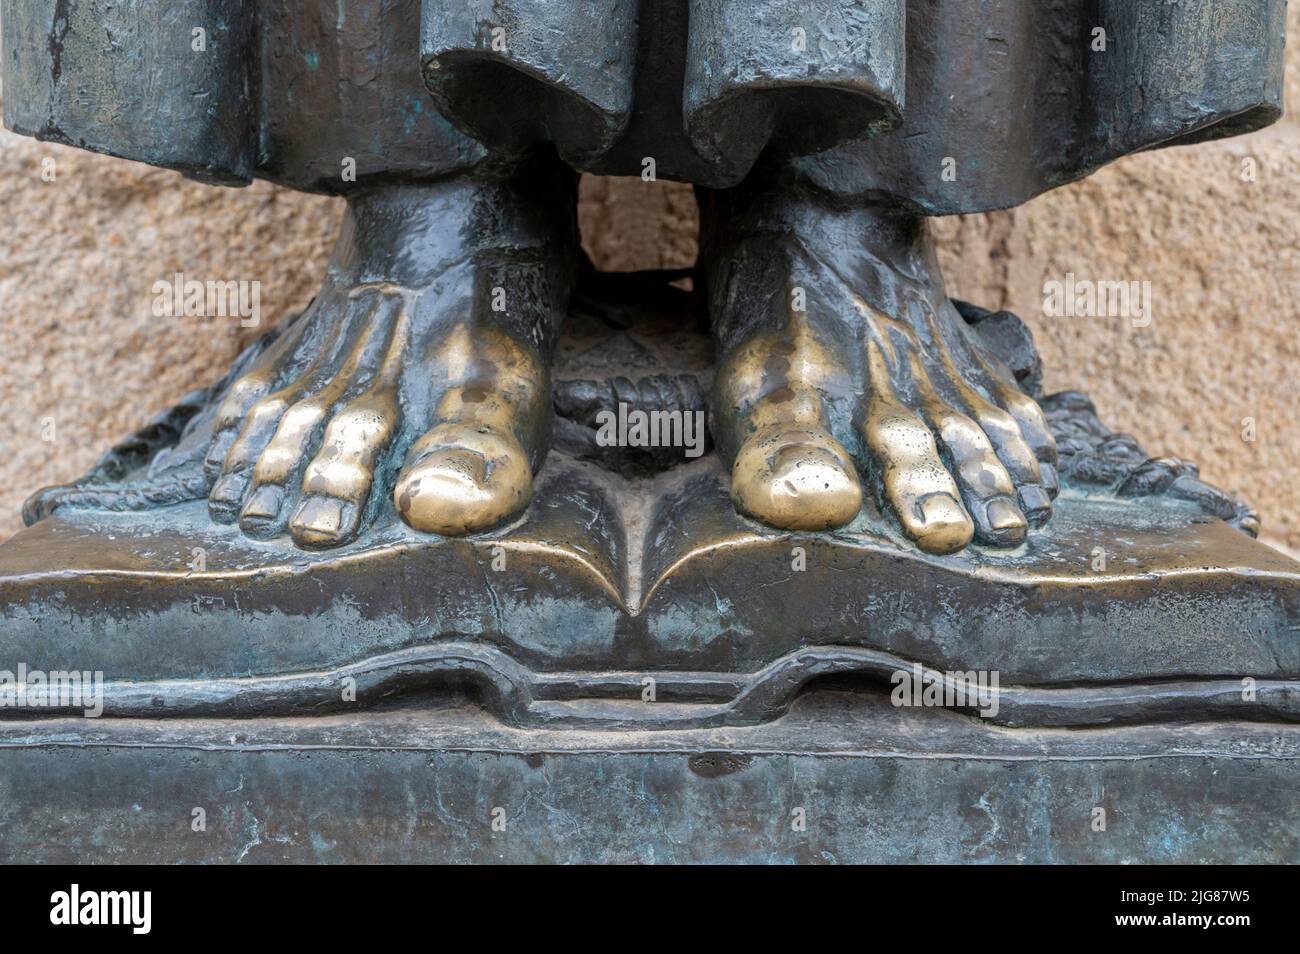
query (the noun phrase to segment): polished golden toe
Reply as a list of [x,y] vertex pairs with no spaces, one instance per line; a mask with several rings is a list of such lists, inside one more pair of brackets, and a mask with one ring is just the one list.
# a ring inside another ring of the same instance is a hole
[[290,524],[290,529],[295,543],[306,549],[324,549],[338,546],[354,537],[361,518],[356,507],[339,498],[317,495],[304,498]]
[[413,449],[394,489],[394,502],[401,518],[415,530],[456,537],[491,529],[524,511],[532,496],[532,474],[527,455],[517,439],[491,430],[464,425],[440,425],[419,441]]
[[1012,547],[1020,545],[1026,539],[1029,527],[1026,519],[1014,501],[1007,497],[996,497],[983,506],[983,519],[980,519],[979,500],[972,501],[968,509],[976,523],[976,537],[981,543],[1001,547]]
[[734,462],[732,474],[732,498],[738,510],[769,525],[788,530],[822,530],[842,526],[854,519],[862,506],[862,490],[852,461],[840,443],[820,428],[777,425],[752,435],[741,448]]
[[920,549],[928,553],[943,555],[956,552],[966,547],[973,540],[974,524],[961,503],[952,495],[945,493],[935,493],[919,501],[914,508],[914,513],[903,517],[904,527]]

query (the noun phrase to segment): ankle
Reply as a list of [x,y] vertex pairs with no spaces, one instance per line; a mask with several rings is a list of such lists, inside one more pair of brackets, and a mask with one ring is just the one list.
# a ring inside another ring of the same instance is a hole
[[423,288],[456,263],[484,256],[519,255],[526,257],[553,256],[559,262],[576,257],[576,188],[566,169],[552,172],[502,176],[464,175],[429,181],[412,180],[378,183],[350,195],[329,270],[330,282],[348,286],[384,282]]
[[711,249],[724,247],[737,239],[759,236],[793,239],[818,257],[832,260],[867,252],[882,266],[922,282],[941,281],[933,255],[934,244],[927,218],[896,205],[841,197],[789,183],[762,181],[726,191],[705,193],[701,198],[704,244]]
[[945,308],[947,295],[927,219],[890,206],[834,198],[808,189],[749,186],[704,196],[704,263],[716,336],[728,348],[758,332],[783,326],[797,310],[828,339],[844,346],[861,332],[860,306],[903,320],[920,305],[933,312]]

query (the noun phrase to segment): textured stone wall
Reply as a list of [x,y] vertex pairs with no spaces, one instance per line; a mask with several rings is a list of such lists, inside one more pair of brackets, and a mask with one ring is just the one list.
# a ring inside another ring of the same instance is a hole
[[[1268,539],[1300,548],[1296,477],[1300,472],[1300,340],[1300,120],[1291,114],[1279,126],[1247,138],[1128,157],[1084,182],[1055,191],[1017,210],[937,222],[951,293],[989,307],[1013,309],[1030,321],[1047,364],[1046,387],[1088,390],[1111,426],[1135,433],[1149,451],[1197,459],[1207,480],[1244,494],[1261,510]],[[260,183],[243,190],[204,187],[163,171],[0,133],[0,527],[0,538],[19,528],[18,508],[30,489],[79,476],[107,446],[188,391],[216,379],[242,347],[260,332],[230,319],[154,318],[151,285],[179,271],[191,278],[260,281],[264,328],[302,310],[319,284],[341,211],[337,200],[299,195]],[[696,207],[689,187],[636,180],[587,179],[580,208],[585,244],[598,267],[617,269],[688,266],[695,256]],[[1048,318],[1043,313],[1043,284],[1072,272],[1081,279],[1151,281],[1154,321],[1140,329],[1115,319]],[[1288,90],[1291,102],[1300,104],[1300,3],[1292,3]],[[1257,165],[1255,182],[1242,180],[1247,158]],[[45,159],[54,160],[54,182],[41,177]],[[1253,421],[1255,440],[1242,439],[1245,419]]]

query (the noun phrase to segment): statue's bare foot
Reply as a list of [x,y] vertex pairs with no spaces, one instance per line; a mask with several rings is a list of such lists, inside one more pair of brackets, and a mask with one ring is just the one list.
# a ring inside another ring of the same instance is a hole
[[1050,517],[1057,488],[1055,443],[1039,406],[1017,386],[1009,370],[982,345],[947,299],[930,255],[922,219],[885,220],[861,213],[822,213],[816,205],[788,209],[778,230],[760,229],[730,247],[714,248],[709,274],[714,317],[723,355],[715,389],[716,439],[732,466],[732,497],[739,511],[778,528],[808,530],[844,526],[859,513],[863,490],[858,474],[921,550],[950,554],[974,542],[1012,548]]
[[[338,302],[325,295],[305,320],[329,323],[311,347],[317,353],[302,366],[283,353],[236,381],[220,409],[216,434],[206,462],[214,477],[208,508],[216,521],[237,522],[249,536],[270,537],[288,531],[298,545],[310,548],[332,547],[353,539],[361,528],[378,481],[383,495],[393,490],[397,513],[417,530],[458,535],[490,528],[519,513],[530,500],[533,463],[543,450],[535,438],[549,378],[538,356],[497,330],[461,322],[415,347],[412,311],[419,307],[418,297],[404,288],[362,286]],[[417,391],[427,395],[437,377],[446,379],[435,400],[409,398]],[[408,465],[393,479],[399,454],[406,454]],[[325,320],[318,316],[329,307],[339,308]]]
[[[463,182],[427,199],[416,187],[399,187],[353,201],[327,287],[307,312],[228,391],[219,406],[204,464],[210,479],[209,511],[217,522],[235,522],[250,536],[267,539],[287,532],[301,548],[328,548],[348,542],[389,505],[415,530],[460,535],[489,529],[522,512],[531,498],[532,476],[544,456],[549,436],[549,353],[567,292],[564,236],[530,252],[527,239],[506,223],[516,197]],[[497,206],[502,248],[493,248],[490,235],[479,236],[481,247],[466,248],[461,226],[479,201]]]

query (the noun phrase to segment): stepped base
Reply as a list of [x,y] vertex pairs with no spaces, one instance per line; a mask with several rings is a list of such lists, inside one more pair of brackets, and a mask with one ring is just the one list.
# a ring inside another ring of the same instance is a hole
[[895,709],[879,695],[824,690],[805,695],[782,720],[749,728],[641,733],[506,728],[471,705],[284,720],[55,720],[0,723],[0,861],[219,862],[469,861],[480,862],[1300,862],[1300,728],[1229,723],[1086,730],[1006,730],[948,711]]

